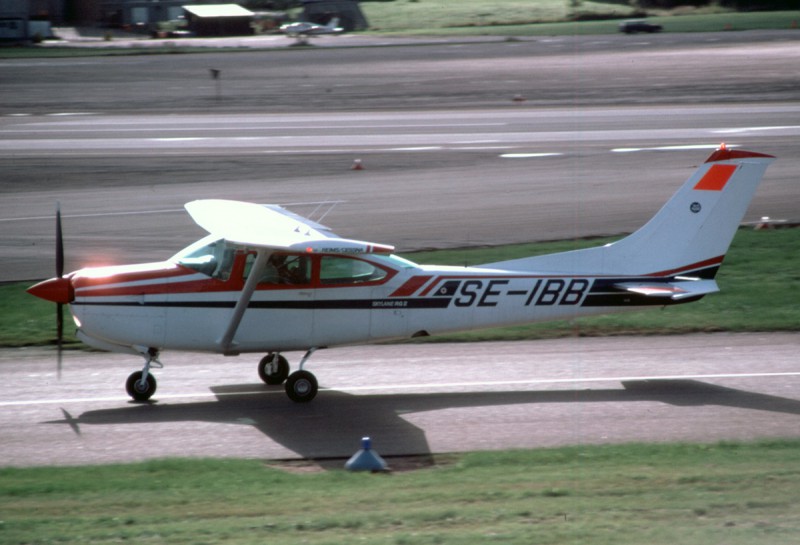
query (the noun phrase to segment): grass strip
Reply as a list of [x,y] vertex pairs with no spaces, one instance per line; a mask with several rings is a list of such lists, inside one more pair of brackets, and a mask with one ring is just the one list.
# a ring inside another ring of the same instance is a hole
[[[620,20],[641,17],[641,10],[620,2],[565,2],[561,0],[494,0],[460,0],[456,2],[444,0],[432,0],[418,1],[411,0],[403,2],[363,2],[361,6],[370,24],[370,33],[394,33],[408,35],[471,35],[528,36],[612,34],[617,33]],[[689,5],[674,9],[648,9],[648,20],[662,25],[665,32],[703,32],[797,28],[800,18],[800,10],[738,12],[716,6],[692,9]]]
[[[429,338],[421,342],[444,341],[526,340],[576,335],[593,336],[631,334],[667,334],[726,331],[736,332],[771,331],[800,331],[800,306],[793,294],[800,293],[800,254],[795,249],[800,247],[800,229],[763,230],[739,229],[718,276],[721,293],[711,295],[696,303],[596,317],[477,331]],[[55,305],[32,297],[24,291],[31,283],[15,283],[0,286],[0,346],[11,347],[53,344],[55,337]],[[615,239],[586,240],[534,243],[517,245],[410,253],[405,256],[420,263],[435,263],[445,265],[471,265],[600,245]],[[66,343],[77,344],[71,320],[65,319]]]
[[291,473],[251,460],[162,460],[130,465],[60,468],[0,469],[0,542],[80,544],[130,543],[243,544],[324,544],[366,542],[376,544],[540,544],[591,543],[595,545],[717,543],[749,545],[753,543],[794,544],[800,532],[800,440],[746,443],[589,446],[523,451],[487,452],[445,456],[445,463],[414,471],[386,475],[354,474],[339,470],[299,474]]

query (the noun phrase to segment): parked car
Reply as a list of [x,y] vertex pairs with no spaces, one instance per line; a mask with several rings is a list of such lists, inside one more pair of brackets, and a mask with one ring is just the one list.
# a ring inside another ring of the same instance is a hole
[[657,24],[651,23],[645,20],[628,20],[630,21],[625,21],[619,24],[619,31],[629,34],[642,32],[651,33],[659,32],[663,30],[662,26]]

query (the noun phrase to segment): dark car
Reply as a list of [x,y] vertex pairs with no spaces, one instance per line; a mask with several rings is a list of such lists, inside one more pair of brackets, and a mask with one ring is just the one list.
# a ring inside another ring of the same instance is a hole
[[628,21],[625,21],[619,24],[619,31],[629,34],[642,32],[651,33],[660,32],[664,28],[660,25],[651,23],[644,20],[632,20]]

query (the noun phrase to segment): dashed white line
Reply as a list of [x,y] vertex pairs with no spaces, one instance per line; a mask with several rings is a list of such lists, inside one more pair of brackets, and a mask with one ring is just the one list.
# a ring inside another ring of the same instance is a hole
[[508,153],[500,155],[501,158],[539,158],[546,157],[563,156],[563,153],[558,153],[554,152],[550,153],[544,152],[542,153]]

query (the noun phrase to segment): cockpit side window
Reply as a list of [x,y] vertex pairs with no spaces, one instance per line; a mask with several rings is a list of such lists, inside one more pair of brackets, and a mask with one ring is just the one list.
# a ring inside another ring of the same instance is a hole
[[[258,284],[281,285],[308,285],[311,281],[311,258],[302,254],[289,254],[276,252],[269,256],[266,266],[260,276]],[[247,279],[255,262],[256,254],[248,253],[246,260],[242,279]]]

